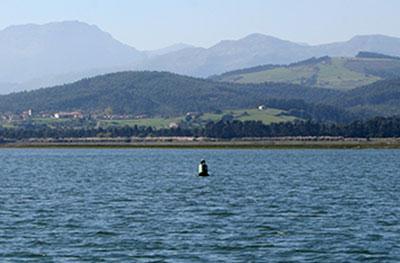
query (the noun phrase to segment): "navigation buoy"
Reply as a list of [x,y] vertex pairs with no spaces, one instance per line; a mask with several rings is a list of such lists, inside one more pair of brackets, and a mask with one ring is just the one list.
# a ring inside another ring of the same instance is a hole
[[198,175],[201,176],[209,176],[208,169],[208,167],[205,160],[203,158],[200,163],[198,167]]

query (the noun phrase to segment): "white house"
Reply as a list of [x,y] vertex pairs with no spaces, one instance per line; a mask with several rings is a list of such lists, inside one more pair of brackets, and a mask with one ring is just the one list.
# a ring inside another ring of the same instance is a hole
[[54,118],[58,119],[65,118],[73,118],[77,119],[78,118],[82,118],[83,116],[84,115],[80,112],[59,112],[54,114]]
[[265,110],[266,108],[266,106],[264,105],[260,105],[259,107],[258,105],[258,110]]

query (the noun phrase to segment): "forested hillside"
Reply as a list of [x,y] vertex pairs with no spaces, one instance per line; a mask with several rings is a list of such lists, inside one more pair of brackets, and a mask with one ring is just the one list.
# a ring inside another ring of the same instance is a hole
[[256,109],[259,105],[285,110],[291,115],[303,119],[312,119],[317,121],[346,122],[361,118],[368,118],[376,116],[383,116],[400,115],[400,80],[394,79],[381,81],[362,87],[348,91],[341,91],[326,89],[319,89],[300,85],[280,83],[240,84],[214,81],[178,75],[165,72],[120,72],[82,80],[71,84],[32,91],[0,96],[0,113],[20,113],[30,108],[36,113],[44,112],[51,113],[62,111],[81,111],[86,114],[103,113],[110,110],[115,114],[146,115],[150,117],[157,116],[161,117],[182,116],[189,112],[206,113],[218,112],[229,109]]
[[317,102],[338,92],[330,91],[318,92],[313,89],[296,85],[280,84],[246,85],[226,83],[222,83],[163,72],[121,72],[85,79],[71,84],[27,92],[23,92],[0,96],[0,112],[20,112],[31,108],[36,112],[47,112],[80,110],[86,112],[101,112],[108,108],[112,109],[114,113],[125,114],[144,114],[162,116],[171,116],[184,114],[188,112],[212,112],[218,110],[228,109],[255,108],[271,98],[284,99],[302,99],[312,102]]
[[391,80],[385,80],[377,82],[367,86],[358,88],[343,94],[338,99],[331,99],[331,104],[335,104],[342,108],[345,108],[361,116],[369,117],[370,116],[385,116],[400,115],[400,79],[395,79]]

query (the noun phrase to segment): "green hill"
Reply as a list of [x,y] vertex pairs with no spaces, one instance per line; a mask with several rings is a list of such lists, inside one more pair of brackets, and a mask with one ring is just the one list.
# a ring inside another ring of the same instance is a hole
[[[111,110],[115,115],[147,115],[148,119],[134,121],[138,124],[148,121],[149,125],[162,127],[177,120],[182,120],[188,112],[199,114],[205,122],[209,116],[210,120],[221,118],[225,115],[232,115],[234,119],[244,120],[253,119],[267,123],[294,119],[294,116],[303,119],[312,119],[320,121],[346,122],[358,117],[385,116],[396,114],[400,114],[400,85],[399,80],[393,79],[378,81],[366,86],[345,91],[326,89],[321,89],[288,83],[277,83],[245,84],[224,82],[195,78],[164,72],[120,72],[82,80],[71,84],[0,96],[0,115],[7,113],[19,114],[31,108],[35,114],[44,113],[52,113],[60,111],[82,111],[85,115],[92,114],[102,114]],[[259,105],[264,105],[271,109],[279,109],[285,112],[266,113],[255,110]],[[136,124],[132,122],[124,124]]]
[[314,58],[304,61],[287,65],[269,65],[229,72],[218,76],[213,76],[212,79],[225,82],[246,83],[280,82],[325,88],[344,90],[348,90],[370,84],[376,81],[389,78],[395,78],[400,77],[400,60],[397,58],[374,53],[364,52],[360,52],[360,54],[353,58],[337,57],[333,58],[329,57]]
[[336,92],[327,90],[323,92],[316,91],[315,89],[289,84],[270,83],[257,85],[251,84],[222,83],[203,79],[188,77],[165,72],[119,72],[82,80],[75,83],[27,92],[22,92],[0,96],[0,112],[11,112],[18,113],[32,108],[34,112],[81,111],[88,113],[100,113],[111,107],[114,114],[129,114],[167,117],[184,115],[188,112],[214,112],[219,110],[234,109],[255,108],[271,98],[287,99],[302,99],[312,102],[318,101]]
[[360,116],[367,118],[371,116],[389,116],[400,115],[400,79],[395,79],[391,80],[382,80],[366,86],[354,89],[348,92],[342,94],[336,98],[331,98],[331,102],[327,101],[326,102],[351,111]]

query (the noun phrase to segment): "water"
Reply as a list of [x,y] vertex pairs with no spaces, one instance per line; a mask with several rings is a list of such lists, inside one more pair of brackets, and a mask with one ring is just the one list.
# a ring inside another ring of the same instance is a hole
[[[0,262],[28,261],[51,262],[287,262],[400,262],[400,151],[392,150],[174,150],[137,149],[131,150],[59,149],[0,150]],[[205,178],[195,177],[198,161],[203,158],[207,159],[212,176]]]

